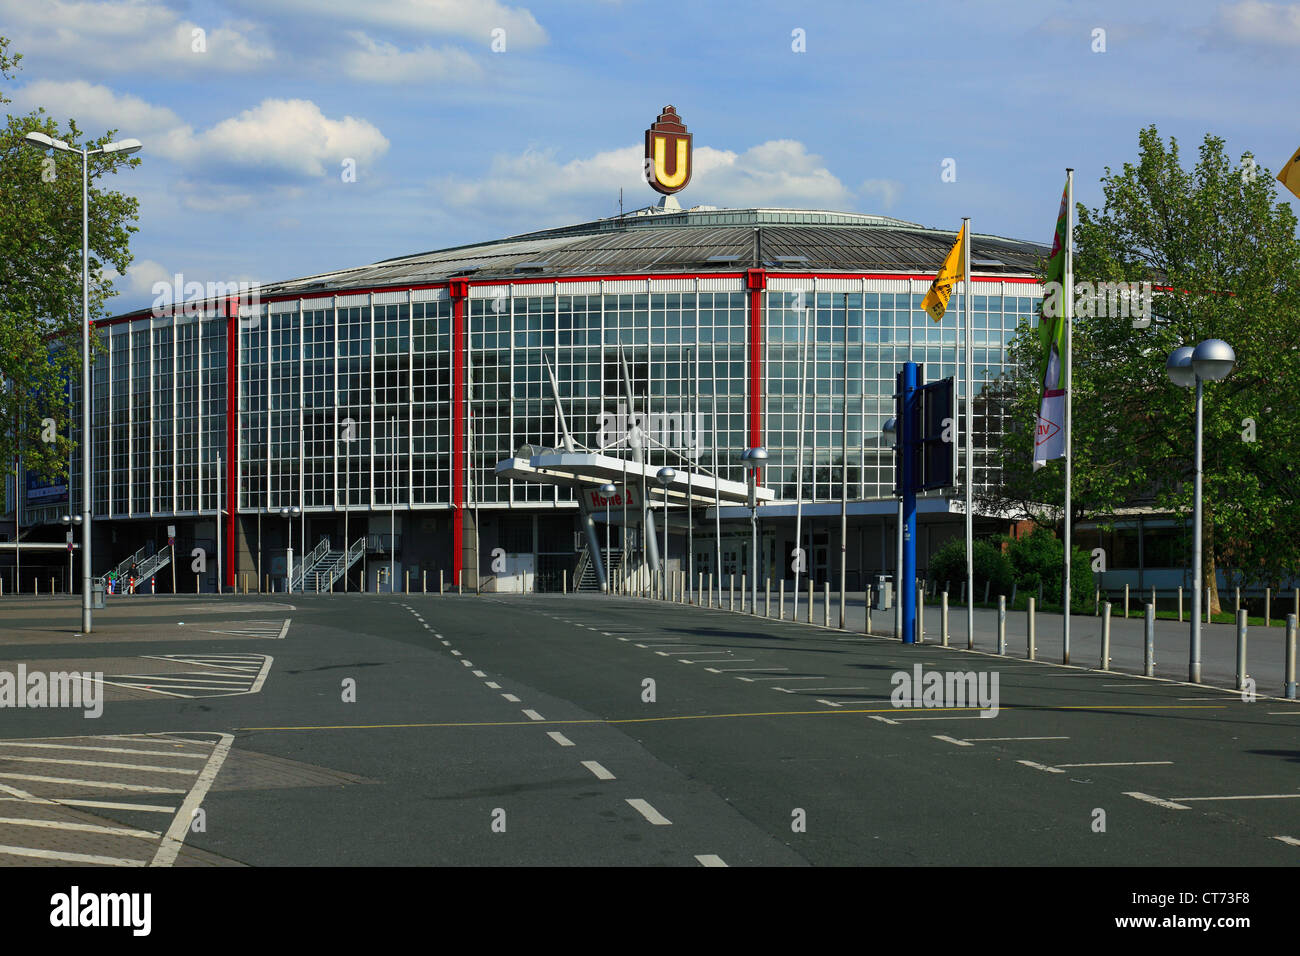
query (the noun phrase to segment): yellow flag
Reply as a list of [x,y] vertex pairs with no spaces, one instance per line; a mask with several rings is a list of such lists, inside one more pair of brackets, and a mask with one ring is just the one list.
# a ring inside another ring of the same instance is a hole
[[1295,195],[1300,198],[1300,150],[1299,148],[1278,174],[1276,179]]
[[[936,322],[940,321],[945,313],[954,286],[959,279],[963,278],[963,244],[966,237],[964,224],[954,245],[945,259],[939,272],[923,299],[922,307]],[[1300,180],[1300,170],[1296,177]]]

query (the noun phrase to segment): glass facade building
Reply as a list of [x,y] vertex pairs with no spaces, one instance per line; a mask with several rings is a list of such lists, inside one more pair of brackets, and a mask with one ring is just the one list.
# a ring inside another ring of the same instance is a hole
[[[608,424],[627,410],[619,357],[627,362],[637,407],[673,424],[667,441],[648,450],[650,464],[697,467],[744,482],[740,453],[752,444],[765,444],[771,456],[763,483],[785,502],[837,503],[845,469],[852,501],[878,501],[892,515],[892,453],[881,441],[881,424],[893,414],[894,376],[903,361],[921,361],[927,381],[956,374],[962,397],[973,384],[976,395],[1007,367],[1006,348],[1017,326],[1035,317],[1041,293],[1030,267],[1042,246],[975,236],[975,254],[997,266],[974,269],[974,383],[962,379],[962,290],[937,324],[919,306],[952,235],[870,216],[776,210],[692,210],[610,220],[385,263],[348,273],[262,288],[259,302],[208,301],[196,310],[122,316],[98,327],[91,415],[96,526],[129,525],[156,536],[159,523],[187,522],[195,541],[207,540],[222,508],[230,582],[240,572],[268,578],[267,537],[284,536],[283,508],[301,507],[305,541],[342,534],[339,518],[350,516],[349,537],[401,528],[401,541],[379,542],[375,550],[422,570],[460,571],[464,563],[453,527],[472,508],[479,531],[485,514],[502,513],[493,541],[531,533],[534,549],[545,536],[532,517],[556,516],[549,538],[573,552],[564,517],[577,509],[571,489],[498,478],[495,465],[524,446],[555,448],[563,438],[546,371],[554,369],[564,415],[578,445],[595,450],[611,444]],[[976,403],[976,488],[991,481],[1002,424]],[[67,505],[28,509],[29,521],[56,521]],[[100,552],[114,562],[136,539],[123,529],[121,543]],[[73,455],[71,494],[79,501],[80,459]],[[744,248],[766,226],[761,252]],[[916,261],[899,260],[901,240]],[[842,417],[848,420],[847,451],[841,440]]]

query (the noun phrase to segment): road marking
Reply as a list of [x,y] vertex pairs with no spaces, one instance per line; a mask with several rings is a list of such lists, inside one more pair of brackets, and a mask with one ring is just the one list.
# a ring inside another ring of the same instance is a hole
[[0,824],[66,830],[150,839],[157,839],[162,835],[158,832],[134,829],[28,818],[18,818],[0,817]]
[[670,825],[671,821],[666,818],[661,814],[646,801],[640,798],[627,798],[626,802],[635,809],[649,822],[654,825]]
[[1173,761],[1137,761],[1133,762],[1113,762],[1091,763],[1066,763],[1058,764],[1057,767],[1066,768],[1104,767],[1119,766],[1169,765],[1172,765]]
[[[967,720],[982,719],[978,713],[974,715],[966,716],[934,717],[901,717],[897,718],[898,721],[953,720]],[[983,708],[952,708],[955,709],[966,709],[982,711]]]
[[553,731],[546,734],[560,746],[568,747],[575,746],[573,742],[560,732]]
[[443,635],[439,633],[435,632],[434,633],[434,637],[438,639],[443,639]]
[[194,775],[200,771],[196,768],[182,768],[132,764],[86,760],[64,759],[45,757],[24,757],[0,755],[0,761],[25,762],[98,767],[165,773],[172,773]]
[[1300,716],[1300,708],[1295,710],[1275,712],[1267,712],[1268,715]]
[[1124,792],[1124,794],[1139,800],[1169,809],[1180,810],[1189,810],[1190,808],[1184,805],[1152,796],[1141,792]]
[[520,698],[512,694],[504,693],[500,695],[505,699],[510,702],[520,702]]
[[788,667],[764,667],[760,668],[741,668],[719,669],[713,671],[716,673],[751,672],[789,671]]
[[278,639],[284,639],[287,634],[292,619],[285,619],[278,636]]
[[546,719],[536,711],[531,709],[524,709],[522,712],[530,719],[536,721],[542,721]]
[[945,735],[933,735],[934,739],[939,740],[963,747],[971,747],[974,745],[967,741],[950,737]]
[[471,661],[463,659],[461,662],[463,666],[472,668],[474,666]]
[[481,678],[485,678],[486,674],[481,670],[475,670],[471,672],[477,677]]
[[446,640],[442,640],[441,643],[445,646],[450,647],[450,642]]
[[128,784],[106,781],[87,780],[12,773],[0,773],[0,778],[7,779],[75,785],[95,789],[124,790],[137,792],[158,793],[185,793],[185,789],[164,788],[135,784]]
[[1022,741],[1051,740],[1071,739],[1067,736],[1043,736],[1041,737],[1002,737],[980,738],[964,738],[972,742],[989,742]]
[[491,681],[485,681],[486,686],[492,689],[500,689],[500,685],[498,683]]
[[667,652],[661,651],[654,651],[657,656],[666,657],[673,656]]
[[799,689],[799,692],[806,693],[828,691],[840,691],[862,689],[869,689],[864,686],[843,686],[839,687],[816,687]]
[[747,678],[739,678],[743,680],[756,681],[779,680],[789,681],[808,680],[823,680],[827,678],[824,675],[814,676],[799,677],[780,675],[778,676]]
[[116,866],[124,866],[139,867],[145,865],[145,861],[94,855],[63,852],[0,845],[0,854],[14,855],[33,858],[56,860],[75,863]]
[[628,642],[629,640],[628,638],[624,637],[619,637],[618,639],[619,641]]
[[841,704],[827,700],[818,698],[817,702],[830,706],[835,707],[840,707]]
[[611,773],[598,762],[590,760],[585,760],[580,763],[601,780],[612,780],[617,778]]
[[163,838],[150,866],[172,866],[188,833],[195,814],[220,770],[233,743],[233,734],[221,733],[214,745],[208,760],[193,786],[183,801]]
[[722,867],[726,868],[728,866],[719,856],[711,854],[697,855],[694,857],[702,866],[709,867]]
[[635,646],[639,648],[643,648],[643,649],[647,647],[647,645],[639,643],[636,643]]
[[1291,793],[1287,794],[1271,794],[1196,797],[1183,797],[1171,798],[1177,801],[1193,802],[1200,801],[1233,800],[1277,799],[1300,798],[1300,793]]
[[870,715],[870,719],[885,723],[891,725],[896,725],[897,721],[878,715]]
[[[137,810],[149,812],[174,813],[177,807],[98,801],[61,798],[56,801],[42,798],[31,798],[20,796],[0,797],[0,801],[5,802],[41,803],[45,804],[94,808],[128,810]],[[0,785],[0,789],[8,791],[14,789]]]
[[1289,845],[1300,847],[1300,839],[1288,836],[1274,836],[1273,839],[1280,841]]
[[462,656],[462,652],[453,649],[450,653],[454,656]]
[[22,742],[16,741],[0,741],[0,747],[38,748],[45,749],[80,750],[116,753],[125,753],[145,755],[159,755],[199,759],[206,759],[207,754],[199,754],[160,750],[150,750],[123,748]]
[[1064,773],[1064,770],[1032,761],[1024,760],[1018,760],[1017,762],[1023,765],[1042,771],[1052,773]]

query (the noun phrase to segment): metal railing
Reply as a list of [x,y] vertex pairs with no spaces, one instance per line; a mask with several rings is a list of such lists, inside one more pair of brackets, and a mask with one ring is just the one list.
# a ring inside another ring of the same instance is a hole
[[328,553],[330,544],[328,537],[323,537],[313,549],[312,551],[302,557],[289,582],[289,591],[301,590],[303,581],[306,575],[323,556]]

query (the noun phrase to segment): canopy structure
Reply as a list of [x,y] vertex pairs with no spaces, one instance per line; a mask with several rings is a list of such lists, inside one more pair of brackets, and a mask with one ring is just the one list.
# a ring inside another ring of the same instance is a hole
[[[499,477],[594,491],[606,482],[618,485],[635,481],[639,487],[643,477],[649,499],[667,499],[670,505],[683,505],[689,501],[691,507],[747,504],[749,491],[745,483],[719,479],[705,474],[678,470],[665,489],[658,477],[660,466],[647,464],[597,453],[579,451],[542,450],[532,456],[506,458],[496,464],[495,471]],[[760,504],[774,500],[774,491],[759,486],[756,490],[756,500]]]

